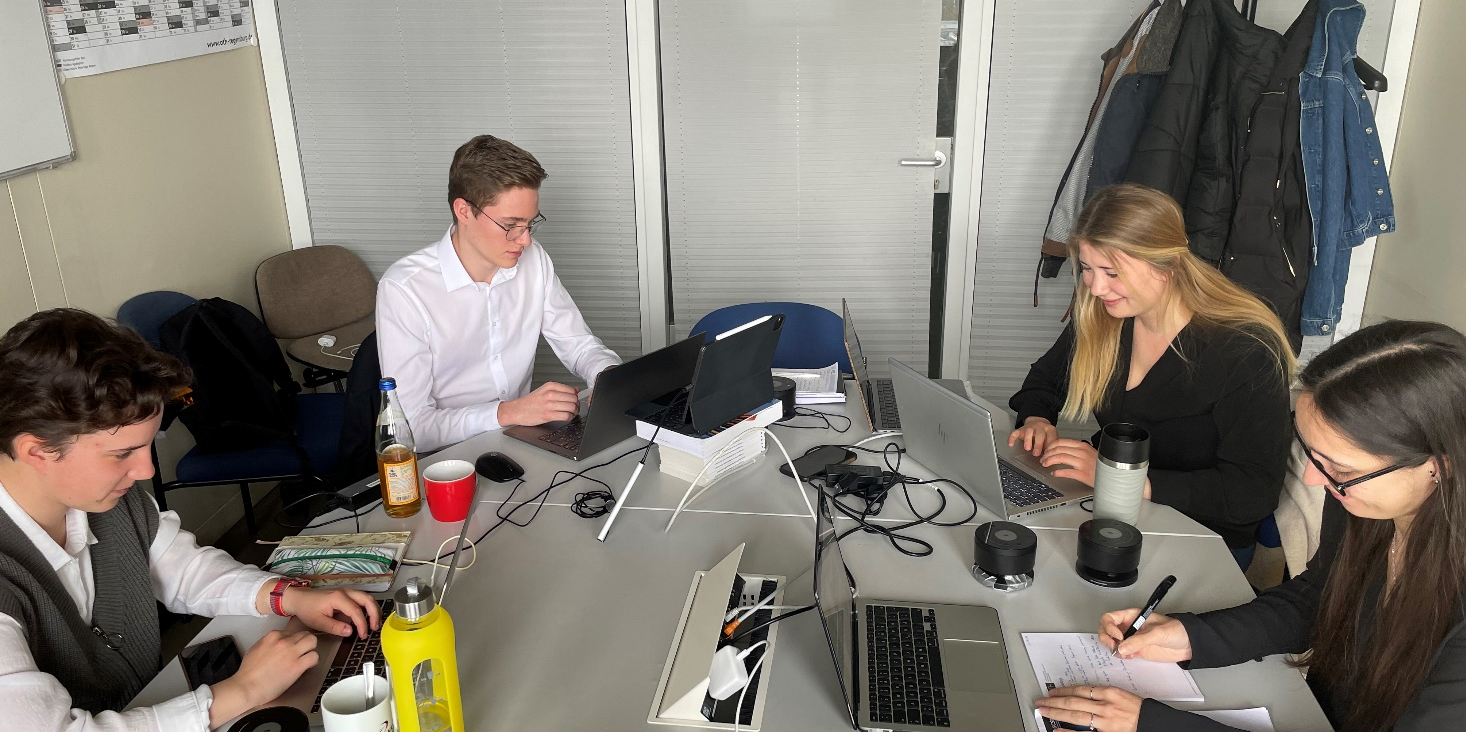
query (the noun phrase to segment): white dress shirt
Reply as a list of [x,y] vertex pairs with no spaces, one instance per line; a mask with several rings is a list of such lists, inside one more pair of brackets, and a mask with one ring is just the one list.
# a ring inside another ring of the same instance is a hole
[[[56,678],[38,669],[19,621],[0,612],[0,709],[5,709],[4,729],[48,732],[207,732],[212,694],[208,685],[155,706],[94,715],[71,706],[71,695]],[[235,615],[262,617],[255,607],[255,598],[263,585],[280,577],[240,563],[218,548],[197,546],[194,535],[182,529],[176,512],[160,512],[158,533],[148,551],[153,595],[172,612],[206,616]],[[50,564],[86,622],[90,622],[95,585],[89,547],[96,542],[84,512],[73,508],[66,514],[66,547],[60,546],[30,517],[0,484],[0,507]]]
[[487,284],[473,281],[453,248],[451,228],[440,241],[393,264],[379,282],[376,310],[378,345],[383,375],[395,378],[400,401],[412,427],[418,451],[434,450],[501,427],[498,416],[499,403],[521,397],[530,392],[535,353],[540,336],[544,336],[564,365],[591,385],[601,370],[620,363],[620,358],[591,333],[578,309],[556,275],[550,257],[537,242],[525,248],[516,267],[499,270]]

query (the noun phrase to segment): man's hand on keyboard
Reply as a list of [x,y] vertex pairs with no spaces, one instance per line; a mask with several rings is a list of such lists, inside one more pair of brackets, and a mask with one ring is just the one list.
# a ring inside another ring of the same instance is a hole
[[530,426],[550,422],[570,420],[578,414],[579,403],[576,389],[560,383],[548,382],[524,397],[500,403],[498,416],[501,426],[525,425]]
[[379,607],[375,599],[366,593],[349,589],[314,589],[301,587],[286,589],[281,598],[281,607],[287,614],[297,616],[302,623],[314,630],[344,637],[352,635],[353,631],[363,638],[380,627],[381,620]]
[[1097,460],[1097,450],[1087,442],[1069,439],[1059,439],[1052,442],[1044,452],[1040,460],[1041,464],[1046,467],[1053,467],[1059,465],[1067,466],[1051,472],[1055,477],[1074,479],[1092,487],[1095,479],[1095,467]]

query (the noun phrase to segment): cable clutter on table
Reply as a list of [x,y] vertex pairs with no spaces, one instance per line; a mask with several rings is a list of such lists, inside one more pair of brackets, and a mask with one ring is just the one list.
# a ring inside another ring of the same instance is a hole
[[[811,478],[811,485],[817,485],[830,496],[832,505],[845,516],[855,521],[857,525],[837,535],[837,541],[857,531],[879,535],[887,539],[896,550],[908,556],[921,557],[930,555],[934,549],[930,543],[900,531],[924,524],[943,527],[959,526],[975,518],[978,512],[978,504],[969,491],[959,483],[943,478],[924,480],[900,473],[900,463],[906,450],[893,442],[888,442],[879,450],[858,444],[847,446],[835,446],[883,456],[884,467],[856,465],[831,466],[824,476]],[[887,526],[869,521],[878,516],[893,493],[898,492],[915,519]],[[948,509],[949,501],[940,484],[952,486],[964,496],[970,509],[964,517],[953,522],[938,519]],[[930,514],[924,514],[916,508],[911,498],[910,487],[932,485],[940,500],[938,508]],[[807,450],[806,455],[828,445],[817,445]]]

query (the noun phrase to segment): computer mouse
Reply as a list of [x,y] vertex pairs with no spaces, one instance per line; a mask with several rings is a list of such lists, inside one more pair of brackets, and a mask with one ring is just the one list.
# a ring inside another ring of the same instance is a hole
[[481,476],[491,481],[501,483],[519,479],[524,475],[524,470],[517,462],[505,454],[496,451],[492,451],[480,455],[475,462],[475,470]]

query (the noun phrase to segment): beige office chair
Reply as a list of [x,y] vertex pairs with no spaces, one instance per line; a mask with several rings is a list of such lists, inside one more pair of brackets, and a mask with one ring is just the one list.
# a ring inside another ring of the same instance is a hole
[[[314,387],[333,382],[339,383],[350,369],[354,356],[362,341],[373,332],[376,286],[374,277],[359,257],[341,246],[324,245],[292,250],[266,259],[258,266],[255,276],[256,291],[262,317],[273,336],[287,342],[285,350],[289,357],[303,365],[305,386]],[[326,345],[319,343],[323,336],[330,336],[333,343]]]

